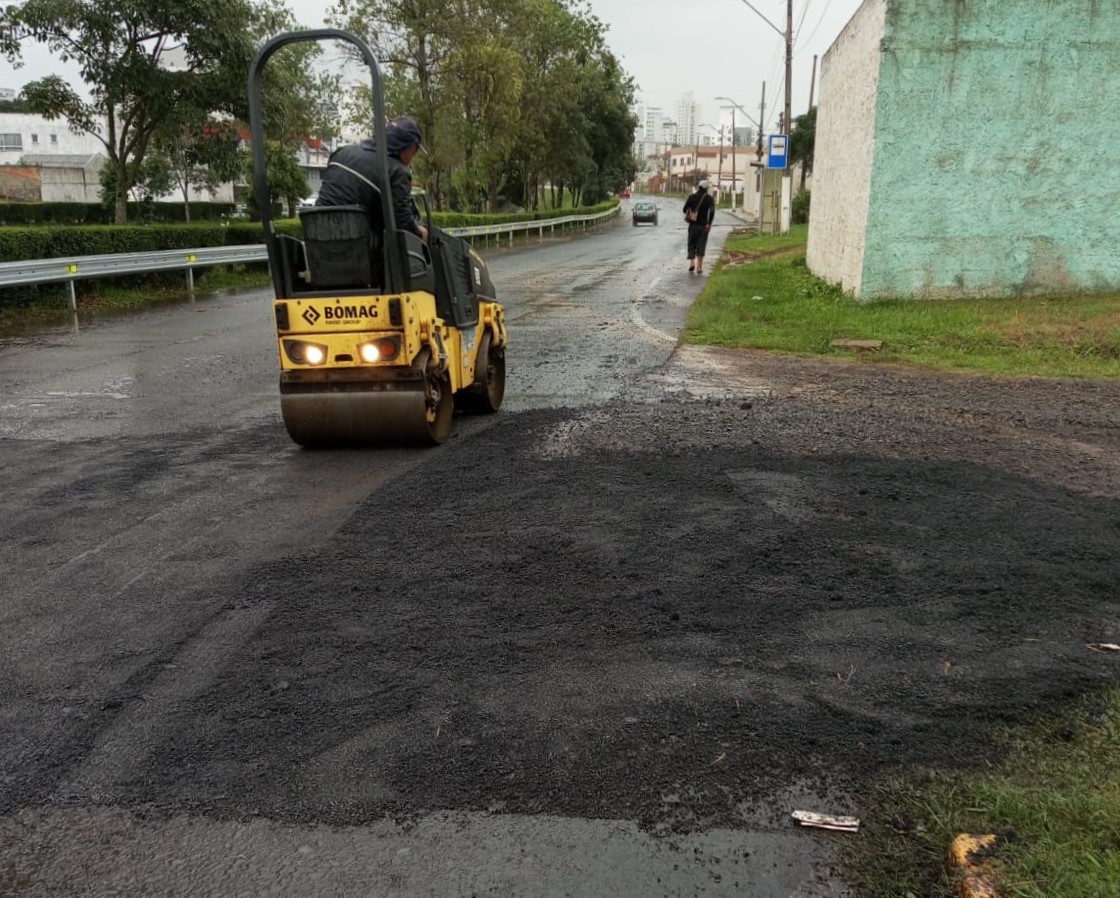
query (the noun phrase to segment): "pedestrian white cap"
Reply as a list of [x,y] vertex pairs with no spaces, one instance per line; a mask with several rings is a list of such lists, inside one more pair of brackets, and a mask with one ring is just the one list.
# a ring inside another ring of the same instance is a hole
[[709,185],[709,181],[706,179],[704,179],[699,182],[698,187],[701,189],[708,189]]

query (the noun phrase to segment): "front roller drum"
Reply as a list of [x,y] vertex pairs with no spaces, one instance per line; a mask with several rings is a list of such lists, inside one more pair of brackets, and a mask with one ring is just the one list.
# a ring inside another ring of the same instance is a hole
[[446,374],[431,373],[424,377],[414,389],[356,391],[323,391],[288,393],[281,395],[281,410],[288,433],[296,443],[307,448],[322,448],[371,445],[435,445],[443,442],[450,436],[453,408],[450,385]]

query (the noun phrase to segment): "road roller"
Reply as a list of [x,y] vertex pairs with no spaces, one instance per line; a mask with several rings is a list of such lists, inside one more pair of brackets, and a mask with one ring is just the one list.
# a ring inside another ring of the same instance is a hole
[[[260,48],[249,70],[249,100],[254,186],[261,214],[273,285],[273,308],[280,373],[280,404],[285,428],[296,443],[309,448],[373,445],[436,445],[450,437],[455,411],[485,414],[498,411],[505,392],[506,322],[484,260],[466,242],[432,229],[427,202],[416,207],[427,219],[429,241],[398,227],[393,213],[386,148],[386,119],[379,66],[367,44],[352,34],[332,28],[277,34]],[[300,237],[277,232],[268,182],[261,82],[266,63],[275,52],[297,42],[335,40],[353,45],[370,69],[377,150],[375,190],[378,209],[361,206],[316,206],[300,208]]]

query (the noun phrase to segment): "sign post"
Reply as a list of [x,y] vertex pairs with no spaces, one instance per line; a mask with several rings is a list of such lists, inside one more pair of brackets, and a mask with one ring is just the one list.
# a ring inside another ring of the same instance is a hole
[[781,195],[780,233],[785,234],[790,231],[792,200],[791,189],[792,185],[789,170],[789,136],[782,134],[769,136],[769,150],[767,164],[768,169],[782,170],[786,173],[782,179]]
[[784,169],[788,168],[788,146],[789,144],[788,135],[769,135],[769,147],[767,167],[771,169]]

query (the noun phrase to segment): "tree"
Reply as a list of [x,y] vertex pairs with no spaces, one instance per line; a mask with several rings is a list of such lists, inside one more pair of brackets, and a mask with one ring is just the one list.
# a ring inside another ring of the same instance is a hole
[[[415,162],[418,179],[425,180],[436,207],[476,210],[493,208],[499,194],[520,197],[523,205],[535,209],[542,184],[571,190],[574,197],[597,196],[633,178],[631,151],[636,123],[629,111],[633,90],[628,78],[605,46],[603,24],[572,0],[338,0],[330,15],[334,23],[363,37],[384,65],[386,105],[389,115],[408,112],[421,122],[429,155]],[[372,126],[372,107],[367,87],[354,95],[355,118],[367,132]]]
[[[281,141],[268,141],[266,147],[266,171],[272,202],[281,202],[287,205],[288,216],[296,216],[299,202],[310,194],[310,184],[291,147]],[[247,206],[251,217],[260,218],[260,198],[256,197],[251,159],[245,162],[250,187]]]
[[237,181],[244,169],[244,159],[238,143],[238,133],[234,122],[217,122],[204,117],[191,124],[174,125],[158,130],[153,138],[151,157],[162,161],[167,168],[169,187],[173,186],[182,194],[185,220],[190,221],[190,191],[214,191],[224,182]]
[[[155,132],[179,120],[182,110],[235,111],[243,104],[244,74],[253,50],[254,7],[246,0],[53,0],[27,0],[22,6],[9,6],[0,13],[0,49],[13,64],[19,61],[22,41],[32,40],[46,45],[62,61],[76,61],[89,91],[88,100],[55,74],[24,86],[24,98],[31,109],[50,118],[65,118],[73,131],[95,135],[104,146],[113,173],[115,221],[125,223],[129,190],[137,183]],[[166,64],[171,51],[177,52],[181,64],[171,67]]]
[[791,164],[802,164],[800,187],[804,190],[807,174],[812,172],[815,143],[815,130],[817,111],[817,107],[813,107],[807,113],[794,118],[794,127],[790,137],[790,158]]

